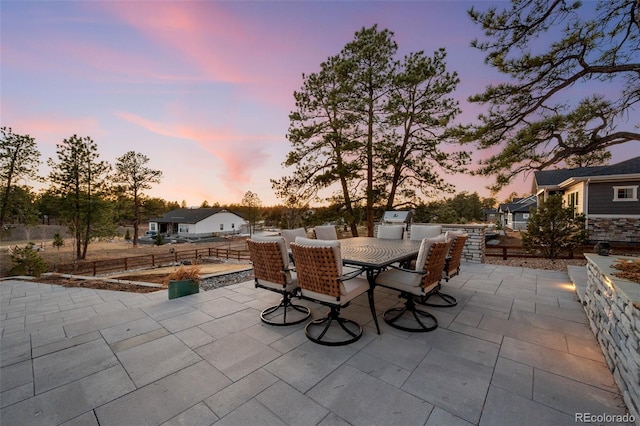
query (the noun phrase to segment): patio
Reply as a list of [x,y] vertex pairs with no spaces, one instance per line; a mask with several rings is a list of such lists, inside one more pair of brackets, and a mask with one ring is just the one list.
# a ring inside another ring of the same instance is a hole
[[[279,296],[247,282],[168,301],[166,292],[139,294],[62,287],[15,280],[0,281],[2,337],[0,343],[1,425],[160,425],[257,425],[478,425],[576,424],[576,413],[625,414],[624,406],[567,273],[490,265],[464,263],[461,274],[442,286],[459,300],[454,308],[428,308],[438,319],[440,327],[429,333],[405,333],[380,322],[382,334],[376,335],[365,294],[359,297],[343,314],[365,325],[365,334],[356,344],[340,347],[325,347],[311,343],[304,335],[304,324],[277,328],[260,323],[259,311],[277,302]],[[376,289],[377,314],[400,302],[396,292]],[[319,310],[318,305],[301,301]]]

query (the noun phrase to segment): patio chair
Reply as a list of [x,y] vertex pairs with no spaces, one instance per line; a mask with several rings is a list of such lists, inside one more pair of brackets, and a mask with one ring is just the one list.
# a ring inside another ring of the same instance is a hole
[[377,238],[383,239],[402,240],[404,236],[404,225],[380,225],[377,229]]
[[338,240],[337,232],[335,226],[331,225],[327,225],[323,226],[315,226],[315,235],[316,239],[321,240]]
[[425,238],[431,238],[436,237],[442,233],[442,225],[433,225],[417,224],[413,224],[410,229],[410,240],[415,241],[421,241]]
[[296,295],[299,290],[295,274],[289,267],[289,258],[285,246],[285,240],[281,237],[264,237],[254,236],[253,239],[247,240],[248,247],[253,265],[256,288],[262,288],[282,294],[282,297],[279,304],[265,309],[261,312],[261,320],[267,324],[279,326],[292,325],[301,323],[309,318],[311,312],[308,307],[292,303],[291,298]]
[[416,299],[427,296],[437,289],[442,276],[447,251],[449,247],[449,242],[438,239],[430,239],[424,238],[422,242],[418,255],[415,269],[408,269],[395,267],[381,272],[376,278],[376,285],[400,291],[400,298],[407,299],[402,307],[389,309],[383,313],[383,320],[390,326],[404,331],[415,332],[426,332],[434,330],[438,324],[437,319],[431,314],[416,307]]
[[[447,282],[452,277],[459,274],[460,264],[464,246],[469,236],[466,233],[453,231],[450,231],[446,234],[453,237],[448,253],[445,259],[445,264],[443,270],[443,276]],[[441,284],[439,283],[435,291],[420,299],[418,303],[426,306],[439,307],[452,307],[457,305],[457,301],[455,297],[441,292]],[[436,296],[443,300],[441,302],[435,302],[432,298]]]
[[308,323],[305,328],[305,333],[308,339],[318,344],[330,346],[340,346],[355,342],[362,336],[363,330],[362,326],[354,321],[340,316],[341,309],[347,307],[354,298],[370,290],[369,282],[364,278],[358,276],[363,271],[359,270],[343,276],[342,261],[339,240],[327,241],[317,240],[298,237],[291,247],[297,270],[298,282],[301,292],[301,297],[329,307],[330,311],[326,317],[314,320]]

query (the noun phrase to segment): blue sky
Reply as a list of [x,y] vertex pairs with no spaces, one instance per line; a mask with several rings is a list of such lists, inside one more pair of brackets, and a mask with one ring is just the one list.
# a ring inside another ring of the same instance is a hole
[[[280,165],[291,148],[285,136],[289,125],[288,115],[294,108],[293,92],[302,86],[302,75],[318,71],[321,62],[338,53],[360,28],[374,25],[394,31],[400,54],[423,50],[430,55],[438,48],[446,47],[448,69],[459,73],[461,81],[455,94],[464,110],[461,121],[473,121],[481,109],[465,102],[466,98],[503,78],[483,63],[484,55],[469,46],[471,39],[483,35],[465,14],[472,4],[481,9],[491,6],[490,2],[436,1],[317,2],[115,1],[25,2],[1,1],[1,125],[11,127],[15,133],[33,135],[43,156],[41,174],[47,176],[46,158],[55,158],[55,145],[71,135],[90,136],[97,143],[102,159],[111,162],[131,149],[149,156],[151,167],[163,170],[164,179],[147,194],[196,206],[203,202],[239,203],[246,191],[257,193],[265,206],[278,203],[269,182],[291,172]],[[490,196],[485,187],[491,180],[461,175],[447,177],[461,191],[477,192],[482,196]],[[501,200],[512,192],[528,192],[532,176],[519,178],[497,196]],[[637,145],[614,148],[614,163],[637,155]]]

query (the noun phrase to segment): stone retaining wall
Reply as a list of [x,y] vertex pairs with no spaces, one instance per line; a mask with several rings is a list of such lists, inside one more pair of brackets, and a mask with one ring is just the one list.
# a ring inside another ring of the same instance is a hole
[[591,254],[584,254],[588,261],[587,268],[588,283],[583,304],[592,330],[596,337],[605,356],[607,363],[622,394],[629,411],[636,418],[636,424],[640,424],[640,284],[616,277],[611,274],[617,270],[610,267],[619,258],[626,257],[610,257]]
[[[474,263],[483,263],[485,259],[485,236],[486,228],[490,225],[450,224],[422,223],[419,225],[438,225],[442,226],[442,232],[451,231],[463,231],[469,234],[469,238],[465,244],[463,252],[463,260]],[[410,235],[410,227],[409,229],[407,237]]]

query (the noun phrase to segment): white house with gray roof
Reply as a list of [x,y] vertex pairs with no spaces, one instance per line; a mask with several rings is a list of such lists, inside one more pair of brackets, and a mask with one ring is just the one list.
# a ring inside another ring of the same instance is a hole
[[562,194],[566,206],[573,206],[577,213],[584,213],[587,220],[587,228],[590,241],[604,241],[640,243],[640,202],[638,195],[640,184],[640,156],[613,165],[539,171],[534,172],[534,178],[532,192],[537,195],[538,200],[545,200],[549,195]]
[[199,238],[235,234],[248,232],[248,222],[243,218],[237,214],[222,208],[181,208],[169,212],[160,218],[151,219],[149,222],[149,231],[157,232],[163,235],[168,235],[187,238]]

